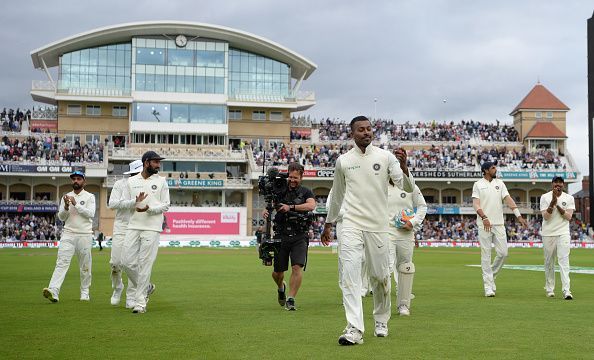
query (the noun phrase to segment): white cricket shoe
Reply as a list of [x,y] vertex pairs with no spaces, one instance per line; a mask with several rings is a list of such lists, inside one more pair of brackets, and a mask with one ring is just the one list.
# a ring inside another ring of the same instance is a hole
[[350,325],[344,330],[344,331],[342,335],[339,337],[338,342],[341,345],[350,345],[363,344],[363,335],[361,331]]
[[555,293],[552,291],[547,291],[546,294],[547,297],[551,298],[555,297]]
[[126,301],[126,306],[124,306],[128,309],[132,309],[136,306],[135,302],[131,301]]
[[90,301],[90,297],[88,293],[81,293],[80,297],[80,301]]
[[116,306],[120,304],[122,291],[124,289],[115,289],[113,293],[110,301],[111,303],[111,305]]
[[402,316],[410,316],[410,311],[408,307],[409,306],[404,305],[400,305],[398,308],[399,315]]
[[138,305],[134,306],[134,307],[132,312],[135,313],[146,313],[146,307],[140,306],[141,305]]
[[387,337],[388,335],[388,330],[387,323],[376,321],[375,323],[374,336],[379,337]]
[[155,292],[156,288],[156,285],[152,283],[149,283],[149,285],[147,289],[146,297],[145,297],[147,304],[151,295]]
[[563,292],[564,296],[564,299],[567,300],[573,300],[573,296],[569,290],[567,290]]
[[488,289],[490,290],[485,290],[485,297],[495,297],[495,291]]
[[43,291],[43,296],[49,300],[50,301],[55,303],[59,301],[59,299],[57,295],[52,292],[49,288],[44,288]]

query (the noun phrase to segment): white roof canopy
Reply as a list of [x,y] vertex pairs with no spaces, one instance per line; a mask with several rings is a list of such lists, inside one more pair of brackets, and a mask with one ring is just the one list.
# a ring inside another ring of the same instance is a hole
[[304,79],[308,78],[318,66],[301,55],[267,39],[242,31],[226,27],[201,23],[177,21],[147,21],[121,24],[100,28],[74,35],[46,45],[31,52],[32,61],[35,68],[43,68],[43,61],[47,67],[54,67],[59,65],[59,58],[62,54],[83,49],[131,41],[132,37],[141,36],[157,36],[168,35],[173,36],[181,34],[191,37],[197,37],[227,41],[231,47],[262,55],[287,64],[291,66],[291,77],[298,79],[305,75]]

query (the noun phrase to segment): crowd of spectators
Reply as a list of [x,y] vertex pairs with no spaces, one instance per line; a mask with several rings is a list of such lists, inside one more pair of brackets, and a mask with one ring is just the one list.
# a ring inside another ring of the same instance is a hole
[[[462,121],[458,123],[450,122],[439,123],[435,121],[426,123],[422,122],[413,123],[409,122],[401,123],[396,123],[392,120],[378,120],[371,122],[376,140],[380,140],[382,136],[394,141],[452,141],[459,142],[468,141],[473,138],[480,140],[492,142],[518,142],[518,134],[514,127],[509,125],[501,125],[498,120],[494,123],[488,123],[476,122],[472,120],[468,121]],[[329,141],[344,140],[348,139],[348,134],[350,130],[348,123],[328,119],[318,122],[313,121],[313,127],[319,129],[320,141]]]
[[305,132],[293,130],[291,130],[290,137],[291,141],[296,140],[311,140],[311,133],[309,132]]
[[69,165],[73,163],[95,163],[103,161],[103,151],[104,145],[98,141],[81,145],[80,141],[77,137],[74,142],[67,142],[65,138],[60,139],[57,135],[53,137],[49,136],[36,135],[20,138],[10,138],[7,136],[3,136],[0,142],[0,161],[11,161],[41,163],[52,163]]
[[[416,240],[423,241],[446,241],[451,240],[456,241],[469,242],[478,241],[478,230],[476,216],[444,216],[441,221],[436,215],[428,215],[423,223],[423,227],[415,234]],[[508,218],[505,223],[509,242],[542,242],[540,233],[542,221],[541,216],[531,218],[528,222],[529,226],[525,229],[514,219]],[[310,241],[315,241],[319,240],[324,227],[325,215],[318,215],[311,224],[309,232]],[[584,240],[587,235],[586,227],[579,221],[574,218],[570,224],[571,240]]]
[[[408,150],[408,166],[413,170],[462,170],[471,171],[480,169],[480,164],[485,161],[495,161],[500,169],[509,171],[530,170],[566,170],[567,163],[562,162],[561,157],[551,150],[541,149],[530,153],[523,147],[519,149],[502,147],[483,148],[477,145],[463,144],[458,143],[454,145],[432,145],[428,148]],[[340,144],[296,144],[288,145],[281,142],[274,142],[266,150],[261,146],[253,146],[253,155],[257,166],[262,166],[265,156],[267,166],[286,166],[291,162],[296,161],[309,168],[329,168],[334,167],[338,157],[352,148],[352,144],[348,143]],[[391,149],[391,146],[383,146],[387,149]]]
[[[172,200],[171,202],[171,206],[186,207],[222,207],[222,202],[218,201],[215,201],[207,200],[203,202],[199,203],[190,202],[186,201],[180,201]],[[240,203],[232,202],[227,202],[224,207],[242,207],[246,205],[244,205]]]
[[31,116],[31,110],[25,110],[24,112],[18,108],[16,110],[3,108],[2,112],[0,112],[0,122],[2,127],[2,131],[11,132],[20,132],[22,128],[23,122],[30,120]]
[[31,214],[26,214],[8,215],[4,214],[0,216],[0,241],[17,241],[46,240],[55,240],[59,239],[59,234],[60,230],[59,226],[55,224],[54,214],[49,215]]

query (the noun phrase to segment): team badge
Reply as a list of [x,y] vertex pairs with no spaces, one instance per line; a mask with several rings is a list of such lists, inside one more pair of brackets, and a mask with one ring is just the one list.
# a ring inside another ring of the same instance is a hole
[[566,202],[562,202],[562,205],[565,206],[566,206],[567,203]]
[[498,190],[499,190],[499,186],[495,186],[495,189]]
[[152,190],[156,190],[157,189],[157,185],[152,185],[151,188]]
[[83,205],[85,204],[85,201],[80,201],[80,204]]
[[381,165],[377,163],[373,165],[373,169],[376,171],[379,171],[381,167]]
[[400,194],[401,198],[405,198],[406,196],[406,194],[404,193],[402,193]]

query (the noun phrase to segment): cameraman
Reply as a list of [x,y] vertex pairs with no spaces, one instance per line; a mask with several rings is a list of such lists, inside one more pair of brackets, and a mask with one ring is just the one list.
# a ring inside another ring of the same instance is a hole
[[[309,189],[301,186],[302,177],[304,172],[304,167],[294,162],[289,164],[288,171],[288,190],[279,203],[275,204],[276,213],[274,217],[275,231],[275,237],[281,240],[280,250],[274,258],[274,267],[272,276],[278,287],[278,301],[281,306],[285,306],[287,310],[295,310],[295,298],[302,281],[302,272],[306,266],[308,242],[307,233],[309,222],[306,217],[307,213],[315,209],[315,201],[313,192]],[[288,270],[289,257],[291,261],[291,268],[290,289],[287,298],[286,293],[286,284],[284,280],[284,272]],[[269,217],[268,211],[264,209],[263,218]]]

